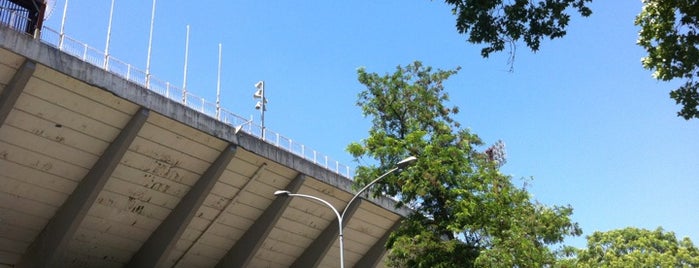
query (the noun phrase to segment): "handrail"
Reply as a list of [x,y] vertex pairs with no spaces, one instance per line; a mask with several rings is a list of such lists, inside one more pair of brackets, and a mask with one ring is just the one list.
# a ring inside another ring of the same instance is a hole
[[[58,32],[48,27],[44,26],[41,33],[41,41],[66,53],[123,78],[170,99],[226,124],[233,126],[243,125],[241,130],[262,140],[272,145],[308,160],[324,168],[352,180],[352,172],[350,166],[345,165],[327,156],[289,138],[283,136],[278,133],[265,128],[265,136],[262,135],[261,126],[224,108],[220,108],[218,112],[215,104],[195,95],[191,94],[189,90],[185,92],[178,87],[166,81],[160,80],[151,75],[149,85],[146,84],[146,73],[130,64],[124,62],[86,44]],[[6,25],[16,30],[12,25]],[[7,24],[0,21],[3,26]]]

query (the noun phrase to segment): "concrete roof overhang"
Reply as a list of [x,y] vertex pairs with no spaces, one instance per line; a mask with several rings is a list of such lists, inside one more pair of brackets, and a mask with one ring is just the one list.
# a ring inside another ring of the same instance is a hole
[[[221,122],[58,50],[33,38],[0,25],[0,183],[0,267],[124,267],[338,267],[339,253],[335,214],[323,205],[299,198],[276,198],[273,194],[278,188],[318,196],[338,207],[344,207],[352,196],[350,180],[300,157],[243,132],[234,135],[232,126]],[[370,198],[354,204],[345,220],[345,264],[361,267],[381,266],[385,251],[383,246],[389,233],[409,211],[395,208],[395,203],[387,198]]]

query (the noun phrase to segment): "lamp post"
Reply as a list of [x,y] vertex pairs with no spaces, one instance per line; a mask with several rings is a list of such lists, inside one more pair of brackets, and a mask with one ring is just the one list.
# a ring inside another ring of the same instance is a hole
[[343,220],[346,212],[350,205],[366,190],[380,180],[388,175],[405,167],[413,163],[417,158],[413,156],[410,156],[397,163],[395,167],[375,179],[358,191],[345,206],[341,213],[330,203],[318,197],[304,194],[291,193],[290,191],[282,190],[275,191],[273,195],[277,196],[300,197],[314,200],[327,206],[334,212],[338,220],[340,256],[340,267],[344,268],[344,250],[343,227]]

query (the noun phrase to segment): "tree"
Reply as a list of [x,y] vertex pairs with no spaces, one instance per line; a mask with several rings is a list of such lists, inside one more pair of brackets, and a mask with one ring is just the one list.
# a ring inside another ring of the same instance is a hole
[[587,248],[580,249],[568,248],[567,253],[570,257],[562,260],[558,263],[557,267],[680,267],[699,267],[699,249],[693,245],[690,239],[677,240],[674,233],[665,231],[659,227],[653,231],[631,227],[605,232],[596,232],[587,238]]
[[481,51],[481,55],[486,58],[493,52],[503,51],[507,44],[510,49],[510,59],[514,59],[514,52],[517,42],[521,40],[533,51],[538,51],[543,37],[553,39],[563,37],[566,33],[566,28],[570,20],[569,7],[575,8],[579,14],[586,17],[593,13],[585,4],[592,0],[547,0],[543,1],[519,0],[511,0],[507,1],[499,0],[445,0],[446,3],[452,6],[452,12],[456,17],[456,28],[459,33],[468,35],[468,42],[478,44],[487,44]]
[[385,194],[398,198],[400,205],[404,204],[414,209],[414,213],[405,219],[388,241],[390,265],[401,267],[468,267],[475,266],[522,267],[539,267],[555,263],[555,255],[548,247],[561,242],[565,236],[581,234],[578,224],[571,221],[572,208],[565,206],[548,207],[532,200],[525,187],[515,187],[511,178],[499,172],[499,167],[504,161],[503,143],[482,151],[477,150],[483,145],[480,137],[463,128],[451,117],[458,113],[458,107],[448,107],[445,103],[450,99],[443,86],[444,81],[460,70],[433,70],[417,61],[405,67],[397,66],[395,73],[382,76],[358,69],[358,80],[367,87],[359,95],[357,103],[365,116],[371,117],[372,126],[366,139],[349,144],[347,149],[358,162],[371,162],[356,168],[356,181],[361,187],[384,172],[399,160],[411,155],[419,157],[416,164],[379,182],[372,190],[376,194]]
[[[482,57],[487,57],[493,52],[499,52],[508,47],[510,51],[510,61],[512,65],[517,42],[522,41],[533,51],[537,51],[543,38],[555,39],[565,36],[570,17],[569,10],[574,9],[583,17],[589,16],[593,13],[587,5],[591,0],[503,0],[481,1],[477,0],[444,0],[448,5],[452,6],[452,12],[456,17],[456,28],[459,33],[468,35],[467,42],[486,45],[481,51]],[[699,118],[699,43],[699,0],[642,0],[643,8],[640,14],[636,17],[635,24],[641,27],[637,43],[647,51],[648,55],[641,60],[644,68],[654,71],[653,75],[657,80],[668,81],[675,79],[685,79],[684,84],[670,92],[670,97],[682,107],[677,114],[685,119]]]
[[646,50],[648,55],[641,60],[645,69],[654,70],[653,76],[657,79],[665,81],[676,79],[686,79],[685,84],[670,92],[670,97],[683,106],[677,114],[685,119],[699,118],[699,81],[694,79],[699,77],[699,0],[643,0],[643,9],[636,19],[635,24],[641,27],[639,34],[638,44]]

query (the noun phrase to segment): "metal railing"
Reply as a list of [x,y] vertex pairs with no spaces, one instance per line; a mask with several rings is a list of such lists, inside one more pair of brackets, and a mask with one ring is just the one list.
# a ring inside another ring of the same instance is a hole
[[29,13],[27,10],[16,4],[6,0],[0,0],[0,22],[5,25],[17,31],[23,32],[27,32],[31,24],[31,20],[29,17]]
[[[249,120],[223,108],[217,108],[215,104],[180,88],[166,81],[160,80],[152,76],[148,79],[146,72],[136,68],[132,65],[119,60],[98,50],[58,32],[48,27],[44,26],[41,33],[41,41],[77,58],[110,72],[179,103],[226,124],[233,126],[242,126],[241,130],[279,148],[292,153],[310,161],[324,168],[350,179],[353,178],[351,168],[332,158],[271,130],[265,128],[263,137],[261,126]],[[18,31],[22,29],[16,29],[10,25],[8,26]],[[0,24],[7,25],[3,20]]]

